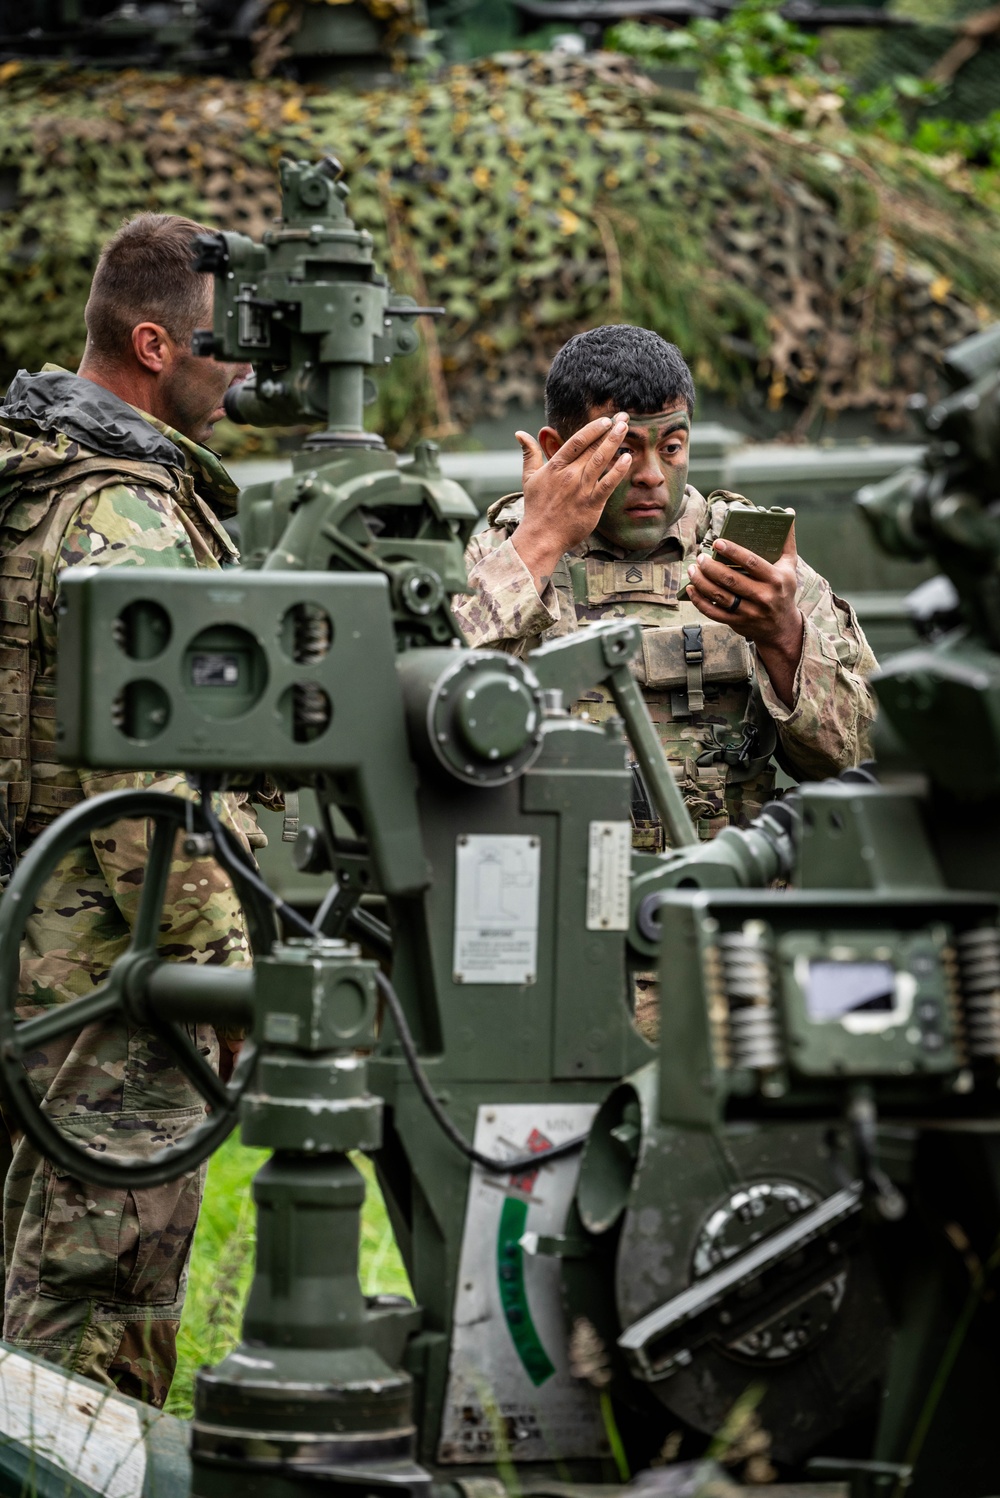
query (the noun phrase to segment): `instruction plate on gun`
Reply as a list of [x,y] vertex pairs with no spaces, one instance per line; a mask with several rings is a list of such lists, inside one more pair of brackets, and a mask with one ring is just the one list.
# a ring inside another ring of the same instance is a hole
[[454,961],[454,981],[461,983],[486,984],[530,984],[536,981],[540,882],[540,839],[524,835],[468,834],[457,838]]

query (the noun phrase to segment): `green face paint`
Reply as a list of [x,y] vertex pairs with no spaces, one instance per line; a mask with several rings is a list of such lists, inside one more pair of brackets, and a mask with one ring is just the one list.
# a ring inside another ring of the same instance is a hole
[[681,512],[688,475],[690,422],[686,409],[682,407],[650,416],[632,415],[623,447],[633,455],[628,475],[615,489],[606,504],[597,529],[603,538],[626,552],[649,553],[661,544]]

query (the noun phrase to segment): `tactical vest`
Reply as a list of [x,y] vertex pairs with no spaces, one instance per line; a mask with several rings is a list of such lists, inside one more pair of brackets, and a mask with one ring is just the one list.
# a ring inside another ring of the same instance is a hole
[[[621,561],[597,554],[564,558],[551,579],[560,597],[561,614],[570,626],[603,618],[636,618],[643,625],[642,650],[632,664],[664,748],[701,838],[709,838],[731,822],[746,824],[772,795],[775,773],[772,758],[777,732],[755,689],[753,652],[746,640],[727,625],[710,621],[680,595],[686,578],[686,561]],[[633,769],[633,843],[643,851],[660,852],[665,846],[664,829],[652,809],[637,767]],[[616,713],[609,691],[599,688],[584,694],[572,709],[600,722]]]
[[0,490],[0,785],[0,878],[6,879],[25,846],[63,811],[85,799],[78,773],[59,764],[56,750],[54,625],[57,588],[56,567],[65,534],[84,501],[109,484],[132,481],[167,492],[177,492],[177,482],[168,469],[154,464],[96,455],[39,473],[34,483],[11,474],[11,482]]

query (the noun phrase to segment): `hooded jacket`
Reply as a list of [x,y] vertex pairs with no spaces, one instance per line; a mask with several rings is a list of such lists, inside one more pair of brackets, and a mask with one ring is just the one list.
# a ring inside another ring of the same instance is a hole
[[[221,520],[235,511],[237,490],[216,456],[86,379],[48,366],[41,374],[17,374],[0,409],[0,784],[0,834],[9,863],[59,812],[108,779],[59,767],[55,755],[56,597],[61,570],[74,564],[220,567],[239,559]],[[135,784],[134,777],[113,777],[115,784]]]
[[[235,509],[236,489],[215,456],[85,379],[49,367],[38,375],[18,374],[0,410],[0,802],[8,868],[27,844],[68,806],[103,791],[149,787],[190,796],[183,775],[78,770],[59,764],[55,746],[56,600],[61,573],[75,564],[218,568],[238,559],[221,520]],[[3,1338],[109,1385],[141,1340],[148,1397],[160,1403],[169,1385],[186,1265],[200,1198],[200,1171],[150,1189],[91,1188],[48,1166],[24,1137],[17,1140],[4,1209],[7,1278]],[[205,1102],[160,1036],[116,1012],[38,1046],[24,1064],[48,1112],[84,1146],[109,1156],[151,1153],[204,1118]],[[17,1007],[21,1019],[94,992],[129,946],[141,900],[153,831],[147,819],[102,828],[60,860],[25,923]],[[158,955],[174,961],[246,966],[251,958],[243,914],[230,882],[214,859],[173,858],[159,920]],[[247,848],[253,819],[229,793],[221,798],[221,817]],[[189,1041],[212,1066],[219,1054],[212,1026],[188,1026]]]

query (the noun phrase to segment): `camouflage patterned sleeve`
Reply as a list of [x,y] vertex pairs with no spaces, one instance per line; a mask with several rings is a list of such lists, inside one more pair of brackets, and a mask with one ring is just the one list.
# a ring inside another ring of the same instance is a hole
[[870,730],[877,707],[866,677],[878,666],[853,609],[833,593],[828,583],[799,558],[797,600],[805,622],[802,653],[794,684],[795,700],[790,708],[777,695],[759,658],[756,669],[763,702],[776,725],[784,755],[803,779],[821,779],[856,764],[870,755]]
[[453,612],[471,648],[503,646],[505,642],[524,642],[539,636],[559,621],[559,604],[556,592],[550,580],[540,598],[528,569],[505,531],[491,528],[473,537],[465,551],[470,585],[475,591],[470,595],[456,595],[453,601]]

